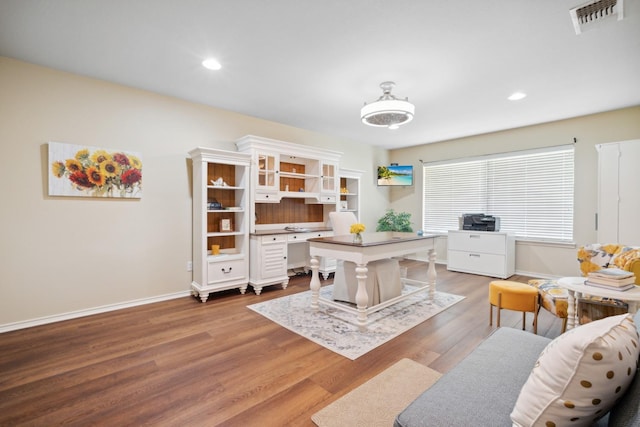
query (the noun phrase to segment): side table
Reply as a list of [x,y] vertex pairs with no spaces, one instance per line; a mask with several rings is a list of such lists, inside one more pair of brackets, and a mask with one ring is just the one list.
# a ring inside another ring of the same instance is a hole
[[568,313],[567,330],[579,325],[577,309],[577,299],[584,295],[589,295],[616,299],[624,301],[628,304],[628,312],[634,315],[637,311],[640,300],[640,286],[626,291],[611,290],[594,286],[584,285],[586,277],[563,277],[558,280],[558,285],[568,290]]

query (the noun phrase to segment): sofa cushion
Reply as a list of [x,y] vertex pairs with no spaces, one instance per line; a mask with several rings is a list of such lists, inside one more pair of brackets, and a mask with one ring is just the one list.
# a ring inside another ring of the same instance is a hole
[[640,376],[636,373],[634,379],[625,393],[615,406],[611,410],[609,416],[609,426],[619,426],[621,427],[640,426]]
[[543,425],[569,425],[576,426],[589,425],[606,414],[627,389],[635,374],[640,350],[638,346],[638,334],[631,315],[625,314],[605,318],[573,329],[553,340],[542,352],[521,391],[511,415],[514,425],[520,426]]
[[528,332],[510,328],[500,328],[479,345],[476,349],[423,393],[398,415],[394,423],[394,427],[449,426],[511,426],[510,413],[520,390],[540,353],[551,340]]

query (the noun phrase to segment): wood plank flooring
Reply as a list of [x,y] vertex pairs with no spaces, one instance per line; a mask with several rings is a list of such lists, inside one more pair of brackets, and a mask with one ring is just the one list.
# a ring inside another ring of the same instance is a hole
[[[247,308],[251,304],[306,290],[311,276],[294,276],[287,289],[267,287],[260,296],[232,291],[212,295],[207,303],[188,297],[0,334],[0,426],[46,426],[69,425],[142,426],[315,426],[310,419],[312,414],[403,358],[409,358],[445,373],[454,366],[496,328],[489,326],[488,285],[491,278],[447,271],[443,266],[438,266],[438,290],[466,296],[463,301],[354,361],[342,357],[281,327]],[[561,321],[542,309],[539,318],[538,334],[554,338],[560,333]],[[501,326],[521,328],[521,313],[503,310]],[[409,268],[409,278],[426,278],[426,265],[416,261],[403,261]],[[532,332],[532,317],[529,313],[526,328]],[[513,276],[510,280],[526,282],[527,277]]]

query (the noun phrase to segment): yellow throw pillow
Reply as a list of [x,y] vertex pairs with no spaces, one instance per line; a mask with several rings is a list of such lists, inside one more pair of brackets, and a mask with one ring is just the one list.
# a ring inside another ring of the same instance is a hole
[[629,314],[604,318],[570,330],[549,343],[539,357],[528,379],[522,388],[511,415],[514,426],[545,426],[549,427],[572,426],[587,426],[606,414],[627,389],[635,374],[638,364],[639,349],[638,344],[638,333],[632,318]]

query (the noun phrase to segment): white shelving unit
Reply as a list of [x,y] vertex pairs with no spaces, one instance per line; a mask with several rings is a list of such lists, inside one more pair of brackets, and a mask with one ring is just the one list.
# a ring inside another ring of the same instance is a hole
[[339,174],[340,181],[339,190],[339,197],[338,210],[353,212],[358,220],[360,219],[360,207],[361,179],[364,173],[363,171],[347,169],[340,169]]
[[[230,289],[237,288],[245,294],[249,280],[249,184],[251,157],[246,154],[200,147],[189,152],[193,166],[193,269],[192,294],[200,298],[202,302],[206,302],[210,293]],[[213,254],[213,245],[217,245],[220,254]],[[218,182],[221,177],[224,184]]]

